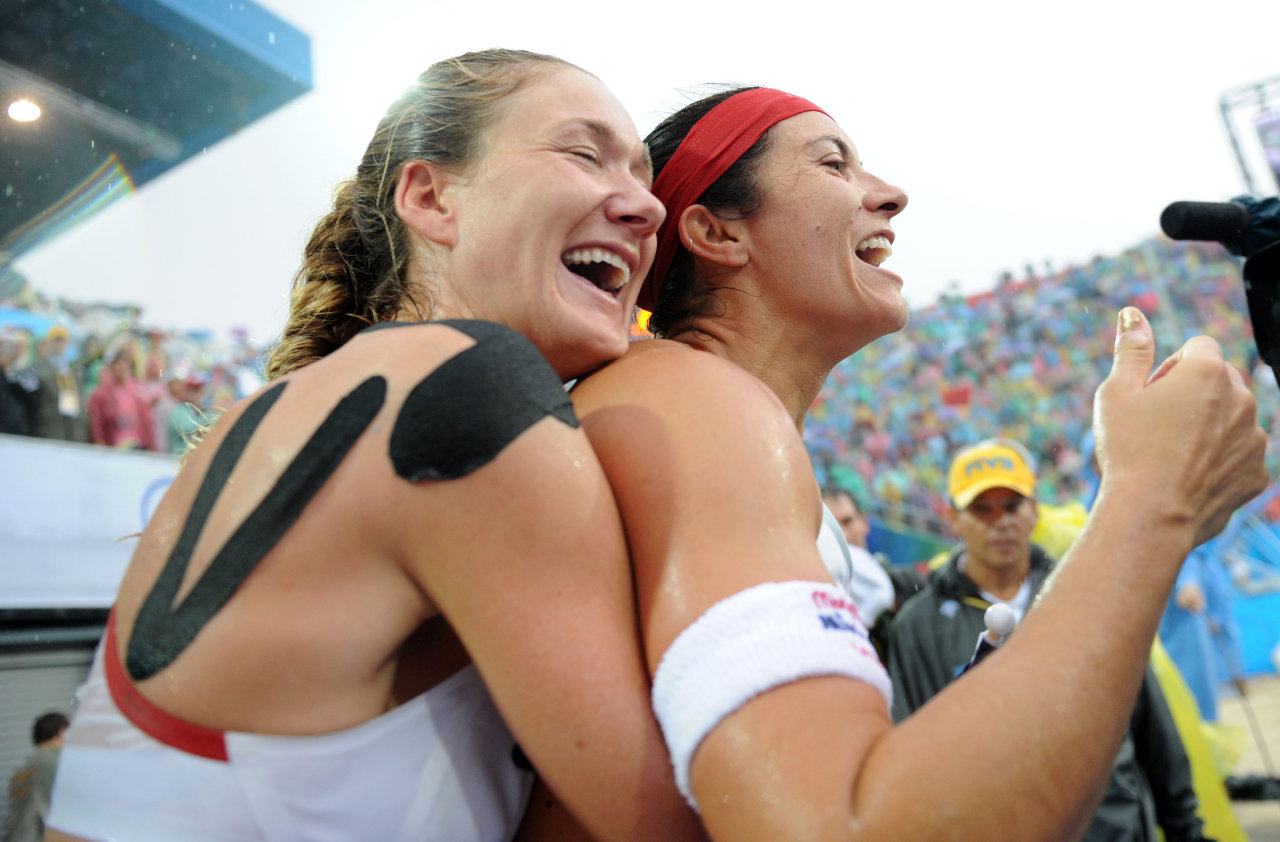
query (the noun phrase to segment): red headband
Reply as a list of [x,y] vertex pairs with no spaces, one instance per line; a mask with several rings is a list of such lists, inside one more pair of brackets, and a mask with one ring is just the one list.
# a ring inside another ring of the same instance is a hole
[[667,215],[657,234],[657,250],[652,269],[643,282],[638,301],[639,307],[651,311],[656,304],[658,289],[666,276],[679,244],[679,220],[685,209],[691,205],[774,125],[795,115],[811,111],[827,113],[806,99],[771,88],[754,88],[731,96],[713,108],[693,126],[655,180],[652,192],[666,207]]

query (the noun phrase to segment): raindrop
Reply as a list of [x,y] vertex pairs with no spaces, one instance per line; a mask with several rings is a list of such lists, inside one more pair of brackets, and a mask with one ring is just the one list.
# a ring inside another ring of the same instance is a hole
[[268,43],[272,45],[276,44],[276,37],[274,31],[270,31],[268,34]]

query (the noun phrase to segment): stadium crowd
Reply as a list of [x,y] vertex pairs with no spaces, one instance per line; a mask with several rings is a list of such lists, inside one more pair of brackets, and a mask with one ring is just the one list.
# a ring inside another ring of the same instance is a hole
[[[1118,307],[1133,303],[1152,316],[1161,348],[1171,350],[1196,333],[1212,335],[1253,384],[1263,428],[1275,430],[1280,401],[1274,375],[1257,357],[1237,260],[1216,243],[1176,242],[1157,236],[1118,254],[1053,272],[1027,267],[1020,279],[1006,273],[989,291],[973,295],[943,293],[935,304],[914,309],[908,327],[871,345],[834,369],[809,416],[805,438],[821,483],[848,488],[865,509],[885,523],[945,535],[945,476],[950,453],[998,434],[1025,442],[1039,462],[1042,500],[1050,504],[1077,501],[1084,493],[1082,444],[1090,427],[1092,394],[1111,366],[1110,323]],[[0,297],[0,368],[4,376],[0,430],[176,453],[184,446],[180,430],[206,420],[261,384],[265,348],[254,346],[238,331],[222,342],[206,331],[174,331],[148,326],[138,306],[81,303],[51,298],[20,282]],[[38,421],[40,348],[59,335],[67,339],[56,352],[75,381],[84,424],[81,433],[51,433]],[[121,433],[102,416],[128,406],[121,391],[137,392],[149,411],[154,434]],[[112,360],[121,357],[131,386],[110,375]],[[1273,452],[1272,474],[1280,477],[1280,459]],[[184,417],[167,426],[176,409]]]
[[242,331],[233,331],[228,341],[216,339],[210,332],[166,330],[146,325],[141,308],[131,305],[91,304],[48,297],[24,282],[5,284],[6,294],[0,298],[0,432],[180,455],[194,432],[263,382],[261,362],[265,349],[252,345]]
[[[1090,427],[1093,394],[1111,366],[1111,323],[1118,308],[1132,303],[1149,315],[1157,330],[1158,357],[1173,351],[1191,336],[1202,332],[1220,341],[1226,357],[1244,372],[1258,400],[1261,426],[1275,435],[1279,401],[1274,374],[1257,356],[1238,261],[1218,244],[1174,241],[1151,238],[1119,254],[1051,273],[1028,267],[1020,280],[1005,274],[990,291],[975,295],[943,294],[933,306],[914,309],[908,326],[862,350],[833,370],[809,417],[805,438],[821,482],[849,488],[865,508],[885,521],[945,535],[946,473],[951,455],[962,447],[995,435],[1024,442],[1040,465],[1039,499],[1050,504],[1067,504],[1083,497],[1084,442]],[[1269,455],[1272,477],[1278,476],[1275,449]]]

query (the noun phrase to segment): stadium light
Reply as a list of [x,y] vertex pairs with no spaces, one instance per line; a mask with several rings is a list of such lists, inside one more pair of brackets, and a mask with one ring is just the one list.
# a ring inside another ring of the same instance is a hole
[[159,160],[168,162],[176,160],[182,151],[182,144],[179,138],[155,126],[132,117],[80,94],[47,81],[27,71],[0,60],[0,88],[23,90],[37,95],[51,109],[55,112],[73,117],[94,131],[102,132],[142,150]]
[[7,110],[8,116],[12,119],[19,122],[31,122],[40,118],[42,112],[40,108],[36,103],[24,98],[16,100],[10,103]]

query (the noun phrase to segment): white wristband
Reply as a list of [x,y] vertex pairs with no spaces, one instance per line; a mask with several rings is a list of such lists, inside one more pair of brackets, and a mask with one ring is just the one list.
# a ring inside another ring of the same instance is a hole
[[652,696],[654,709],[669,750],[678,788],[695,810],[699,809],[690,788],[689,769],[694,752],[708,733],[725,717],[763,691],[804,678],[821,675],[842,675],[872,684],[891,704],[891,683],[868,638],[867,631],[853,603],[836,586],[807,580],[760,584],[719,601],[680,634],[663,656],[654,678]]

